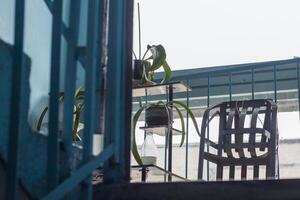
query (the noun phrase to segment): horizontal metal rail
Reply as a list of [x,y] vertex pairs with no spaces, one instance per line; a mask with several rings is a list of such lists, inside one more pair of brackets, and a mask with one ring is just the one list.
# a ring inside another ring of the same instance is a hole
[[256,71],[256,69],[260,69],[264,67],[272,67],[275,65],[279,65],[290,64],[295,63],[295,65],[299,59],[300,61],[300,58],[296,58],[294,59],[282,60],[258,63],[244,64],[240,65],[236,65],[222,66],[225,68],[217,67],[218,68],[213,67],[207,68],[204,70],[203,71],[187,75],[182,75],[174,76],[174,80],[185,80],[189,79],[189,80],[198,78],[203,77],[207,77],[208,74],[214,74],[214,75],[222,73],[236,72],[250,70],[253,66]]
[[115,145],[111,144],[105,148],[98,156],[82,166],[82,167],[75,171],[73,175],[68,178],[59,185],[52,191],[43,198],[43,200],[47,200],[58,199],[62,198],[65,194],[69,192],[81,182],[90,175],[91,172],[98,167],[102,163],[112,157],[114,153],[114,146]]

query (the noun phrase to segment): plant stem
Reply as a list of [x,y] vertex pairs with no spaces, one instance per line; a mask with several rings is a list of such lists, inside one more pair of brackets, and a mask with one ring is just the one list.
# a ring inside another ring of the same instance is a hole
[[134,51],[132,51],[135,58],[137,61],[137,57]]
[[138,7],[138,21],[139,35],[139,59],[141,59],[141,34],[140,19],[140,8],[139,3],[137,3]]
[[147,49],[142,58],[143,61],[147,53],[150,49]]

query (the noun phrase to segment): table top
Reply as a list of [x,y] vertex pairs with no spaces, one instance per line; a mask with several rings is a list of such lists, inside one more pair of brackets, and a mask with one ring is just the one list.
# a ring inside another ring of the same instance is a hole
[[168,176],[170,175],[172,178],[172,182],[185,181],[189,181],[189,180],[185,178],[173,173],[166,170],[158,166],[154,165],[134,165],[136,166],[131,166],[131,182],[141,182],[142,176],[142,170],[146,170],[147,173],[146,178],[146,182],[168,182]]
[[149,96],[156,95],[160,95],[167,94],[169,87],[173,86],[173,93],[177,93],[182,92],[191,91],[190,87],[188,86],[184,83],[180,81],[175,81],[177,82],[171,82],[163,84],[150,85],[137,87],[133,88],[132,95],[134,97],[142,97],[147,95]]
[[[168,126],[166,125],[164,126],[158,126],[144,127],[140,127],[140,129],[150,132],[153,132],[151,133],[156,134],[160,136],[166,136],[166,134],[168,131]],[[171,126],[172,134],[173,135],[182,135],[182,132],[179,130],[172,127]]]

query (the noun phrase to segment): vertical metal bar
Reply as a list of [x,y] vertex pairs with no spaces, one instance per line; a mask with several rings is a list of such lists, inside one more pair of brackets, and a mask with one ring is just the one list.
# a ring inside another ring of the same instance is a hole
[[[52,0],[44,0],[45,3],[49,10],[52,14],[53,16],[54,14],[54,10],[53,12],[54,5],[54,1]],[[69,34],[69,31],[65,23],[61,22],[62,24],[61,23],[62,27],[62,33],[64,36],[67,41],[69,37],[68,38]]]
[[[149,104],[148,103],[148,91],[146,87],[145,89],[145,105]],[[144,130],[144,140],[146,137],[146,130]],[[146,121],[145,119],[144,125],[146,128]]]
[[251,86],[252,100],[254,100],[255,96],[254,80],[254,67],[252,67],[251,70]]
[[74,101],[74,96],[76,84],[77,63],[76,56],[76,49],[78,40],[79,24],[80,6],[81,0],[73,0],[70,4],[69,30],[70,30],[67,49],[67,60],[65,72],[64,105],[63,133],[62,137],[64,146],[67,153],[70,157],[72,154],[73,129],[73,123]]
[[274,97],[276,104],[277,102],[277,71],[276,73],[277,69],[276,71],[276,65],[274,65],[273,68],[273,72],[274,78],[273,76],[274,80],[273,78],[274,84]]
[[107,142],[114,143],[114,157],[108,161],[105,167],[106,168],[104,177],[106,182],[112,182],[129,181],[130,145],[131,95],[131,76],[132,72],[131,66],[132,52],[133,4],[133,0],[123,1],[112,0],[109,5],[110,9],[109,31],[107,79],[106,108],[105,118],[110,120],[105,120],[105,137],[109,137],[109,140],[106,140],[106,146]]
[[[188,178],[188,154],[189,142],[188,138],[189,134],[189,114],[190,113],[186,112],[186,152],[185,173],[185,178]],[[186,104],[188,108],[189,106],[189,90],[187,87],[186,94]],[[189,80],[185,81],[187,82],[187,86],[189,86]]]
[[[208,87],[207,92],[207,107],[211,106],[210,105],[210,74],[208,74],[207,81],[207,89]],[[208,122],[207,131],[207,138],[210,139],[210,125]],[[209,181],[209,162],[207,159],[207,181]],[[209,145],[207,145],[207,152],[209,152]]]
[[133,20],[134,0],[127,0],[125,8],[125,23],[124,30],[125,36],[124,38],[126,45],[124,49],[124,53],[126,57],[125,62],[125,66],[123,77],[124,80],[123,89],[125,92],[124,102],[125,106],[124,120],[125,126],[124,136],[121,140],[123,141],[123,147],[120,152],[121,156],[121,172],[123,177],[123,181],[128,182],[130,181],[130,161],[131,139],[131,126],[132,104],[132,60],[133,38]]
[[[167,170],[167,162],[168,154],[167,156],[168,149],[167,151],[168,147],[168,134],[166,130],[165,140],[165,144],[164,155],[164,170]],[[164,174],[164,182],[166,182],[166,174]]]
[[[172,172],[172,148],[173,150],[172,145],[173,144],[172,137],[173,139],[172,130],[172,125],[171,123],[171,127],[169,131],[168,146],[168,171],[171,172]],[[173,85],[169,85],[169,95],[168,102],[173,101]],[[170,105],[171,109],[170,116],[171,121],[170,123],[174,122],[173,121],[173,108],[171,103]],[[168,179],[169,182],[172,181],[172,176],[170,175],[169,174]]]
[[[92,155],[92,151],[93,135],[96,131],[97,125],[96,113],[97,85],[97,66],[97,59],[99,59],[99,47],[101,50],[101,46],[97,42],[99,37],[101,36],[102,30],[100,27],[102,26],[102,7],[103,5],[101,1],[90,0],[88,3],[88,12],[87,45],[87,59],[86,64],[87,64],[85,76],[85,96],[84,103],[85,107],[84,116],[84,129],[83,142],[84,146],[83,151],[83,162],[87,162],[91,159]],[[92,180],[90,175],[86,180],[83,186],[83,193],[84,199],[92,199]]]
[[53,1],[53,13],[52,30],[52,34],[51,65],[50,90],[49,120],[49,136],[47,146],[48,151],[47,164],[47,169],[48,191],[52,190],[58,183],[59,179],[59,147],[58,140],[59,136],[58,132],[59,132],[58,128],[59,118],[59,93],[60,83],[61,49],[61,39],[62,29],[61,25],[62,21],[62,1],[58,0]]
[[147,167],[142,166],[141,171],[141,175],[142,173],[141,178],[141,182],[146,182],[147,172],[148,168],[147,170]]
[[[164,170],[167,170],[167,166],[168,154],[168,144],[169,136],[169,132],[167,132],[168,130],[166,132],[165,138],[165,142],[164,157]],[[168,86],[165,87],[166,92],[166,96],[167,102],[169,101],[168,96]],[[166,176],[168,175],[164,174],[164,182],[166,182]]]
[[25,1],[23,0],[15,0],[15,10],[14,41],[12,78],[11,76],[12,83],[11,90],[12,92],[10,108],[9,134],[8,160],[7,193],[7,198],[12,200],[17,199],[17,191],[18,169],[18,162],[19,140],[19,134],[23,127],[21,127],[21,106],[22,98],[21,94],[22,72],[23,63],[22,58],[23,54],[24,26],[24,19],[25,7],[24,9]]
[[229,77],[229,101],[232,101],[232,72],[230,72]]
[[298,91],[298,105],[299,119],[300,121],[300,81],[299,76],[300,78],[299,71],[300,71],[299,68],[299,59],[297,59],[297,83],[298,89],[297,87]]

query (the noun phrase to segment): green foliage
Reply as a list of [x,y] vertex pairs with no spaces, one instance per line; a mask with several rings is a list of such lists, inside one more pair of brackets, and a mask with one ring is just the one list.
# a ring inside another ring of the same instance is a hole
[[[83,101],[84,99],[84,87],[82,86],[75,91],[74,98],[75,103],[74,107],[75,107],[74,115],[73,134],[73,141],[75,142],[79,140],[81,141],[81,139],[78,134],[78,129],[79,127],[81,114],[84,107]],[[49,108],[47,105],[43,110],[38,120],[37,127],[37,131],[40,131],[41,129],[42,124],[43,120],[47,113],[49,109]],[[64,100],[64,94],[60,94],[58,101],[59,101],[59,104],[62,104]]]
[[[170,81],[172,76],[172,72],[166,60],[166,53],[165,49],[162,45],[158,44],[160,45],[149,45],[147,46],[147,50],[142,58],[143,63],[145,71],[144,77],[142,79],[142,83],[145,83],[145,81],[153,81],[155,76],[155,71],[161,68],[163,68],[164,72],[164,77],[161,82],[162,83],[166,83]],[[151,54],[147,59],[146,57],[149,51]]]

